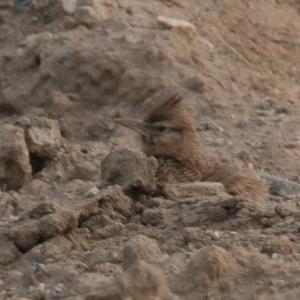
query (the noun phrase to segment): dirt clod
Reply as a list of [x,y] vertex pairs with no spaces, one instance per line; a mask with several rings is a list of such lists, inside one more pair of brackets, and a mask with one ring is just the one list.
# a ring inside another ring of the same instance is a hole
[[123,250],[124,261],[123,262],[123,269],[127,269],[137,261],[142,260],[151,263],[157,263],[161,259],[162,255],[161,251],[157,243],[154,239],[151,239],[146,236],[142,235],[137,235],[139,236],[135,237],[128,241]]
[[30,154],[38,157],[45,158],[53,158],[57,154],[60,149],[62,145],[62,138],[58,121],[45,118],[37,118],[31,123],[29,128],[26,131],[26,139],[28,146]]
[[104,181],[120,185],[127,189],[134,189],[146,192],[150,192],[156,190],[156,184],[155,175],[157,164],[155,159],[146,157],[144,154],[126,149],[118,149],[111,153],[102,160],[101,168],[102,172],[102,177]]
[[31,175],[31,168],[29,158],[29,154],[27,146],[25,141],[25,137],[23,129],[8,124],[6,125],[2,125],[0,129],[0,180],[2,185],[6,185],[10,189],[17,189],[21,187],[24,183],[30,179]]

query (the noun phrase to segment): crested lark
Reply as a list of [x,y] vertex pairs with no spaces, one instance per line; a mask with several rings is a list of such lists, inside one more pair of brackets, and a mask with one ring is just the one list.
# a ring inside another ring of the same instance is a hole
[[141,137],[144,152],[149,156],[154,156],[158,161],[157,180],[158,184],[185,182],[208,181],[221,182],[225,187],[227,192],[233,195],[244,196],[254,200],[263,198],[267,190],[265,184],[256,176],[255,171],[241,166],[237,161],[228,162],[228,161],[214,159],[205,155],[202,146],[192,114],[185,109],[182,104],[182,97],[176,93],[161,105],[150,112],[144,120],[120,119],[116,121],[118,123],[137,132]]

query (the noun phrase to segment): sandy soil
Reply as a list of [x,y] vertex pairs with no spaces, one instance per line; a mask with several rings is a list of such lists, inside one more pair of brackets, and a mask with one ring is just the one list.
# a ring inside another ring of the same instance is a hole
[[[17,13],[10,0],[0,2],[0,291],[0,299],[72,299],[131,300],[185,299],[189,300],[214,299],[300,299],[300,193],[297,185],[300,181],[300,6],[297,0],[222,0],[207,1],[155,0],[149,1],[119,0],[45,0],[32,2]],[[250,167],[285,179],[281,193],[273,187],[263,203],[240,202],[226,194],[218,184],[203,184],[194,192],[178,191],[171,195],[134,194],[125,187],[106,183],[101,173],[101,161],[112,151],[122,148],[139,150],[139,141],[134,133],[115,125],[113,119],[119,117],[141,117],[163,99],[167,90],[182,90],[185,104],[195,115],[206,152],[242,160]],[[196,27],[183,30],[167,28],[157,20],[159,16],[188,21]]]

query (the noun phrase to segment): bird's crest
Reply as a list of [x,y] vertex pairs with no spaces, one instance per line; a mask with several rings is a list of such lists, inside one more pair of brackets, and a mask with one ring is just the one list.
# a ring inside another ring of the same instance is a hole
[[182,101],[182,94],[176,93],[169,98],[162,104],[157,108],[155,109],[164,110],[171,110],[178,106]]
[[174,114],[174,111],[181,107],[181,103],[183,99],[182,94],[178,93],[177,93],[175,94],[174,94],[160,105],[149,112],[148,116],[146,117],[146,121],[150,122],[154,122],[161,119],[164,119],[173,114]]

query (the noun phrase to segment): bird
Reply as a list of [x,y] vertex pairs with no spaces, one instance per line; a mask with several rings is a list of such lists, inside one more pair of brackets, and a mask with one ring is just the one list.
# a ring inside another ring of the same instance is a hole
[[223,158],[212,157],[205,153],[202,141],[197,130],[196,121],[191,112],[187,110],[183,104],[183,95],[177,92],[168,97],[163,103],[153,109],[141,120],[133,119],[117,119],[116,123],[126,127],[136,132],[141,137],[142,151],[148,156],[152,156],[156,158],[158,162],[158,166],[156,174],[157,182],[162,185],[165,184],[194,182],[203,181],[218,182],[222,183],[229,194],[236,196],[240,196],[256,200],[264,198],[267,189],[265,183],[256,175],[255,170],[246,167],[234,159],[230,160]]

